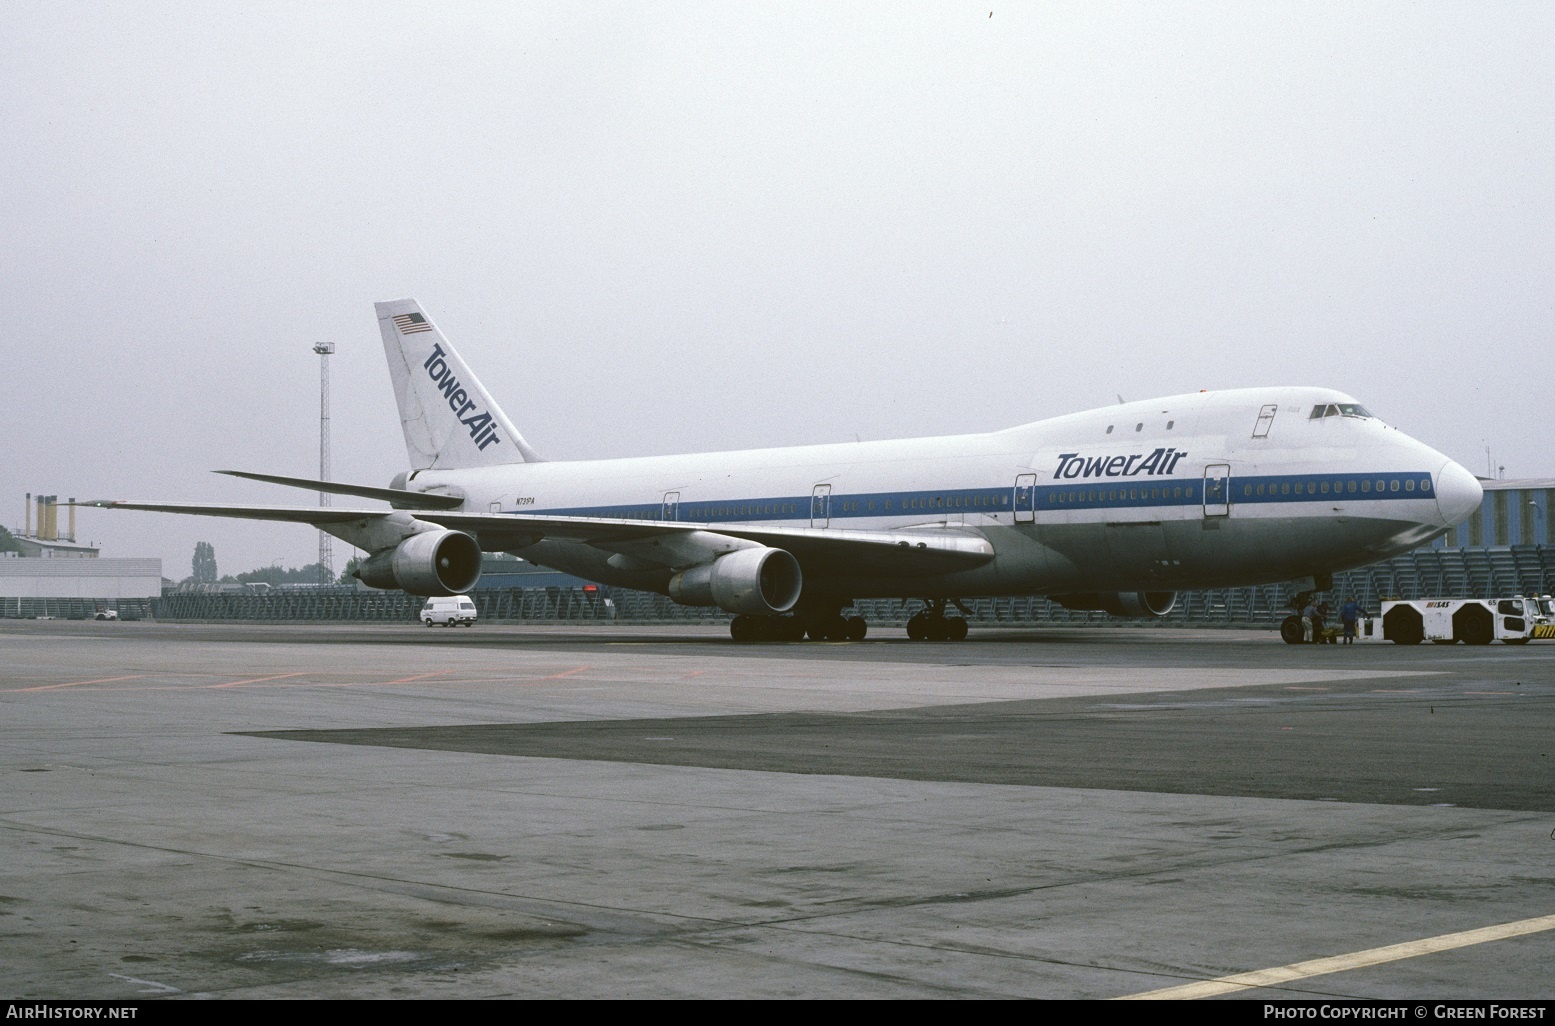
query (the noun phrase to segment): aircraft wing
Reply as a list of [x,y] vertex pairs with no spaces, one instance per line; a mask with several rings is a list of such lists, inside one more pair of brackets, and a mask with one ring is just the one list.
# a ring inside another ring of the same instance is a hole
[[[544,538],[579,543],[602,550],[643,557],[645,543],[680,535],[686,544],[673,546],[678,555],[696,549],[697,535],[740,539],[789,551],[806,570],[823,577],[843,573],[869,573],[896,576],[929,575],[973,568],[994,559],[994,547],[980,534],[947,529],[923,528],[883,531],[761,526],[737,524],[649,521],[600,518],[415,510],[351,509],[346,507],[222,505],[111,500],[97,500],[76,505],[309,524],[323,529],[395,516],[408,517],[475,535],[483,551],[505,551],[524,548]],[[710,546],[708,560],[720,550]]]

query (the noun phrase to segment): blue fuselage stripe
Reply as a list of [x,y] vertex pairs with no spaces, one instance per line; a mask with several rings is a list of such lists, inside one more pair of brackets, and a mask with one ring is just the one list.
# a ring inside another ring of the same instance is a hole
[[1287,475],[1175,478],[1128,484],[1070,481],[1058,484],[813,495],[597,505],[503,511],[542,515],[713,523],[801,521],[893,517],[939,513],[1008,514],[1016,510],[1040,514],[1068,510],[1175,508],[1205,504],[1229,506],[1337,501],[1434,499],[1432,475],[1416,471],[1357,474]]

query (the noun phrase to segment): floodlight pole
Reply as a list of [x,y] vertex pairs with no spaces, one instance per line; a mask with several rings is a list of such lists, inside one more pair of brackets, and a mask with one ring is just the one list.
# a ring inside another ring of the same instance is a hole
[[[335,351],[334,343],[322,342],[313,346],[313,351],[320,355],[321,366],[320,409],[320,462],[319,477],[321,481],[330,481],[330,413],[329,358]],[[320,568],[321,584],[328,586],[334,582],[332,563],[332,537],[320,529],[318,563]],[[332,503],[329,493],[319,492],[320,507],[329,507]]]

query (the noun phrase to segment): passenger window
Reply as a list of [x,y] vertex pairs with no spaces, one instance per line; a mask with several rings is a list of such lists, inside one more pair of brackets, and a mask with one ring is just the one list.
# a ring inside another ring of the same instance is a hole
[[1174,426],[1174,421],[1169,420],[1166,425],[1166,430],[1172,430]]
[[1114,427],[1113,425],[1109,425],[1107,428],[1105,433],[1111,435],[1109,434],[1113,433]]
[[1393,479],[1390,483],[1390,491],[1395,492],[1399,491],[1399,482],[1397,479]]
[[1414,479],[1407,479],[1405,482],[1405,490],[1411,492],[1415,490],[1415,483]]
[[1143,425],[1142,421],[1136,425],[1136,432],[1142,431]]
[[1424,493],[1430,491],[1431,485],[1429,478],[1424,478],[1421,482],[1421,489]]

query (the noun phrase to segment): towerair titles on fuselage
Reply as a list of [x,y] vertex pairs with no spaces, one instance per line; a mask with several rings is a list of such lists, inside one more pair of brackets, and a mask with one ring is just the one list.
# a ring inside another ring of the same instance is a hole
[[1085,456],[1079,453],[1060,454],[1058,467],[1053,476],[1054,480],[1062,479],[1114,477],[1163,476],[1171,474],[1175,465],[1188,454],[1171,448],[1157,448],[1148,454]]

